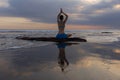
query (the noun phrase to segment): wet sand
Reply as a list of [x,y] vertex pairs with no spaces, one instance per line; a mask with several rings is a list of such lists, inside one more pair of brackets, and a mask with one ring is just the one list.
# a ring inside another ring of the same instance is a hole
[[120,50],[119,45],[115,45],[119,43],[120,42],[117,42],[108,44],[88,43],[78,43],[80,44],[73,43],[75,44],[70,43],[54,44],[54,43],[50,45],[39,47],[30,48],[20,49],[16,49],[6,50],[0,51],[0,80],[120,80]]

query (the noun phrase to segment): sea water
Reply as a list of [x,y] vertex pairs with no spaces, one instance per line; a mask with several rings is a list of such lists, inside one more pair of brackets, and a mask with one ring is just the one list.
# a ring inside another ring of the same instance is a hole
[[[78,44],[71,43],[67,44],[66,43],[66,47],[61,49],[57,47],[59,45],[54,42],[48,42],[36,41],[18,40],[14,38],[21,36],[34,37],[53,37],[57,34],[57,30],[1,30],[0,33],[0,80],[50,80],[48,79],[57,80],[120,80],[120,51],[120,31],[118,30],[74,30],[64,31],[67,33],[71,33],[73,38],[74,37],[78,37],[87,39],[87,42],[81,42]],[[65,65],[59,64],[60,60],[65,58],[68,61],[69,65]],[[38,47],[41,46],[43,47]],[[18,48],[20,49],[15,49]]]
[[[27,48],[34,47],[43,46],[51,44],[54,44],[54,42],[49,42],[35,41],[19,40],[15,38],[20,36],[33,37],[55,37],[56,33],[57,35],[57,30],[0,30],[0,50],[12,49],[17,48]],[[66,33],[71,34],[72,34],[72,37],[78,37],[83,38],[87,40],[87,42],[92,43],[97,43],[104,44],[114,42],[116,42],[120,41],[120,30],[69,30],[65,31]]]

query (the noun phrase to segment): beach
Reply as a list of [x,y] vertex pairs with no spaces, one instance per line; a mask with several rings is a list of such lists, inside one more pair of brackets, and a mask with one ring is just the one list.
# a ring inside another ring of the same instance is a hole
[[115,51],[119,48],[117,41],[116,43],[108,44],[89,43],[85,42],[87,43],[77,43],[79,44],[71,43],[66,43],[69,45],[64,46],[65,56],[69,63],[69,65],[63,65],[63,71],[60,69],[62,68],[60,64],[58,64],[58,60],[60,52],[59,51],[60,48],[55,44],[56,43],[45,46],[31,48],[27,48],[13,49],[0,51],[0,79],[3,80],[50,80],[48,79],[55,80],[99,80],[120,80],[120,73],[119,75],[120,69],[120,53]]
[[0,80],[120,80],[120,0],[0,0]]
[[[25,32],[25,34],[18,32],[21,34],[17,35],[19,34],[15,32],[10,34],[8,35],[15,35],[11,37],[10,36],[8,37],[7,38],[8,34],[9,33],[5,32],[4,33],[0,39],[1,39],[1,47],[2,45],[0,52],[0,80],[51,80],[101,80],[120,80],[120,54],[119,35],[115,33],[116,34],[106,33],[102,34],[99,32],[101,34],[93,34],[97,32],[89,32],[88,31],[87,36],[86,38],[85,32],[79,32],[84,34],[78,34],[82,37],[88,40],[88,42],[69,42],[61,43],[51,42],[35,41],[31,41],[15,40],[15,37],[21,35],[25,35],[27,33],[27,36],[33,36],[33,33],[38,34],[36,32],[30,33],[32,32]],[[3,45],[3,39],[7,41],[11,41],[12,43],[7,42]],[[51,33],[53,37],[55,34],[52,31]],[[77,31],[76,34],[72,36],[74,36],[78,35]],[[42,35],[45,35],[50,36],[46,33]],[[103,39],[101,38],[103,35]],[[40,34],[43,33],[42,31]],[[11,44],[14,43],[13,45]]]

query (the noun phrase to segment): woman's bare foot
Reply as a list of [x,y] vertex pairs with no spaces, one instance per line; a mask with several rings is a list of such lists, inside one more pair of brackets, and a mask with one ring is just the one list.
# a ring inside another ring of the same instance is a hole
[[72,36],[72,34],[67,34],[68,38]]

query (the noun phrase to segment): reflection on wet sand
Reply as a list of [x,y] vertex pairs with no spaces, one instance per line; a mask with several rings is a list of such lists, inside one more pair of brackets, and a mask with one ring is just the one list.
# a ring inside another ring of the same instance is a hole
[[57,43],[57,46],[59,50],[58,63],[60,67],[62,72],[64,72],[64,70],[69,64],[69,63],[66,57],[65,50],[66,46],[69,46],[74,44],[74,45],[79,43],[71,43],[59,42],[61,43]]
[[113,51],[118,54],[120,54],[120,49],[114,49]]
[[[80,45],[75,45],[72,43],[67,43],[59,44],[58,42],[57,47],[59,48],[56,48],[56,45],[52,45],[40,47],[23,49],[9,50],[4,51],[0,51],[0,80],[50,80],[48,79],[55,80],[120,80],[120,56],[118,55],[114,55],[116,51],[112,51],[115,49],[119,49],[120,48],[115,48],[103,45],[98,44],[80,43]],[[55,59],[58,58],[58,60]],[[63,72],[60,71],[62,70]],[[58,65],[59,63],[59,67]]]

